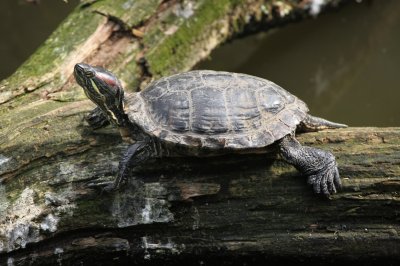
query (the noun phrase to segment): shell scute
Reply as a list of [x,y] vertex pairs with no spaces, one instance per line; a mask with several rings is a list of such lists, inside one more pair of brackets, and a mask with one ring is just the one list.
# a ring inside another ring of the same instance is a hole
[[184,92],[171,92],[158,99],[153,99],[149,100],[150,105],[152,110],[156,110],[154,113],[154,118],[164,127],[168,127],[174,131],[181,132],[185,132],[189,130],[189,103],[187,100],[187,92],[183,91]]
[[293,129],[289,127],[285,124],[278,120],[268,124],[268,129],[272,134],[275,140],[281,139],[281,138],[290,133]]
[[260,114],[258,106],[256,97],[255,90],[237,88],[236,87],[226,89],[226,104],[227,108],[228,118],[231,122],[232,132],[244,132],[248,129],[253,129],[260,128],[262,116]]
[[225,101],[224,96],[222,91],[211,87],[205,87],[192,90],[191,92],[192,104],[193,108],[191,118],[191,127],[193,132],[198,133],[210,133],[217,134],[224,133],[228,131],[228,125],[227,114],[225,108]]
[[210,136],[207,138],[202,139],[202,146],[205,147],[215,149],[223,149],[225,146],[225,142],[226,142],[225,138],[222,137]]
[[160,98],[168,92],[169,92],[169,81],[166,79],[162,79],[155,82],[146,88],[146,90],[142,91],[141,94],[143,97],[144,98],[148,100],[156,100],[159,98]]
[[167,79],[169,82],[170,90],[173,91],[187,91],[187,90],[192,88],[201,86],[202,85],[200,79],[198,78],[196,83],[196,77],[192,76],[194,75],[188,75],[187,73],[183,73],[185,74],[180,75],[173,79]]
[[252,145],[250,146],[256,146],[254,145],[261,146],[266,146],[274,142],[275,140],[274,136],[269,132],[265,130],[261,130],[256,133],[252,135],[251,134],[251,139]]
[[205,87],[209,87],[219,89],[223,89],[229,87],[232,81],[232,77],[231,73],[224,72],[206,71],[202,71],[201,75],[200,76],[202,80]]
[[260,108],[267,113],[271,115],[277,114],[279,112],[285,107],[286,103],[285,99],[281,94],[277,93],[276,92],[272,87],[267,87],[264,89],[258,90],[258,101],[259,99]]

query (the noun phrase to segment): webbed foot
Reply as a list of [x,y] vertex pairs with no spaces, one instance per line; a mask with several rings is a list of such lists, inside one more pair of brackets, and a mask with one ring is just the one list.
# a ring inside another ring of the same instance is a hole
[[318,194],[322,193],[326,196],[337,192],[337,189],[341,189],[341,182],[339,173],[334,156],[329,152],[324,151],[322,150],[318,150],[327,154],[322,157],[327,161],[323,162],[324,166],[322,169],[315,169],[315,171],[311,173],[304,173],[308,176],[307,179],[307,183],[313,186],[314,192]]
[[341,182],[335,158],[332,153],[312,147],[302,146],[293,136],[287,135],[280,141],[280,150],[283,157],[287,162],[293,165],[303,174],[307,177],[307,183],[313,186],[314,193],[323,194],[327,196],[338,191],[336,190],[341,188]]

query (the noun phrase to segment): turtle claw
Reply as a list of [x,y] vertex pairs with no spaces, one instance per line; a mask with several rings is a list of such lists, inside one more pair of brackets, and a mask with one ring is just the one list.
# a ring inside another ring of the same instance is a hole
[[334,180],[334,186],[335,186],[339,189],[343,188],[342,187],[342,183],[340,178],[339,171],[336,165],[335,166],[334,177],[333,182]]
[[337,189],[341,189],[341,183],[339,173],[335,161],[333,161],[327,165],[327,166],[316,173],[308,177],[307,183],[313,186],[313,189],[316,194],[322,194],[327,197],[337,192]]
[[119,190],[121,186],[121,184],[118,184],[117,186],[116,182],[104,182],[102,186],[101,185],[101,190],[100,194],[110,194]]
[[330,152],[311,147],[303,146],[293,137],[288,135],[280,141],[280,146],[281,154],[286,161],[292,164],[307,177],[307,183],[313,186],[313,189],[316,194],[321,194],[327,197],[337,192],[337,189],[341,188],[341,182],[334,155]]
[[111,188],[113,191],[117,191],[120,190],[121,187],[124,186],[124,185],[127,181],[127,177],[119,176],[118,176],[115,181],[112,185]]

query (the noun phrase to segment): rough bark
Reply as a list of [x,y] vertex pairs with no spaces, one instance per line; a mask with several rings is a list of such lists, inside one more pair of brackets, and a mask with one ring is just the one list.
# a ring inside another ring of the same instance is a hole
[[[140,262],[213,261],[228,259],[232,262],[273,259],[289,256],[293,259],[354,259],[386,258],[399,259],[399,244],[400,128],[354,128],[301,135],[299,139],[302,143],[330,150],[336,155],[344,182],[344,190],[328,200],[315,197],[295,170],[274,155],[230,156],[212,159],[159,160],[148,164],[132,178],[126,189],[115,193],[102,192],[103,184],[113,180],[121,152],[126,146],[112,127],[97,131],[91,130],[83,120],[85,113],[93,108],[71,77],[73,65],[82,61],[105,66],[118,74],[128,90],[137,90],[150,80],[161,76],[189,69],[220,43],[233,36],[309,16],[307,1],[175,1],[84,1],[34,55],[12,76],[0,84],[0,264],[41,265],[54,263],[96,265],[127,262]],[[326,1],[330,6],[344,1]]]

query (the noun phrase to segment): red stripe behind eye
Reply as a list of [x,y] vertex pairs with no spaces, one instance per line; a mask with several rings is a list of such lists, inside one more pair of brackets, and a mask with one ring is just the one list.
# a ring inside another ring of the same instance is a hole
[[105,73],[96,73],[96,77],[102,80],[112,87],[115,87],[117,84],[117,82],[115,78]]

